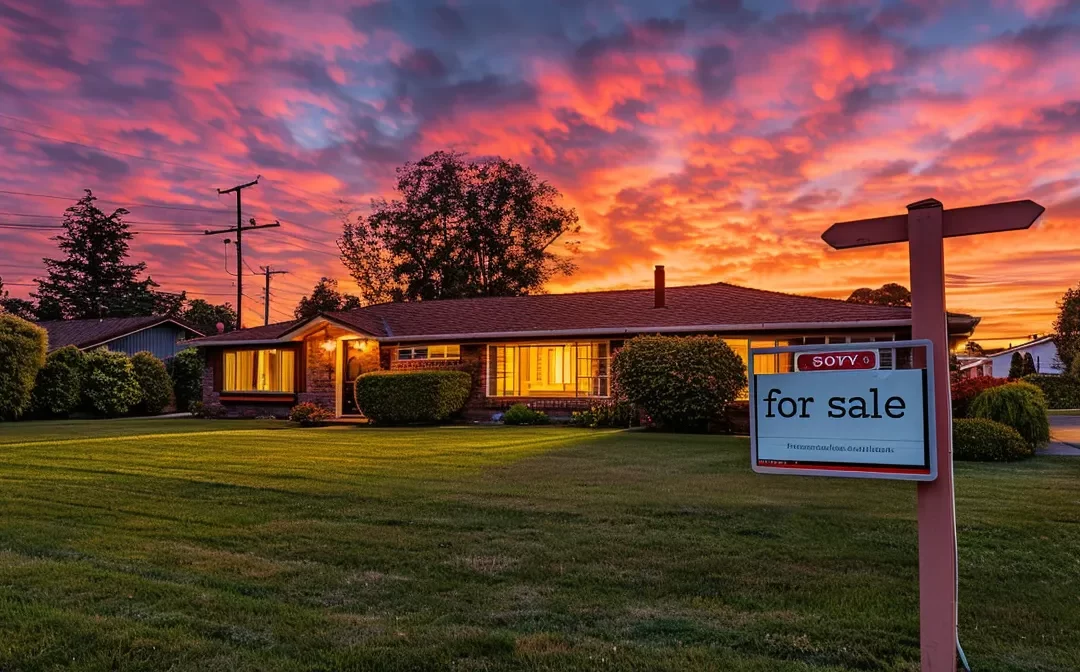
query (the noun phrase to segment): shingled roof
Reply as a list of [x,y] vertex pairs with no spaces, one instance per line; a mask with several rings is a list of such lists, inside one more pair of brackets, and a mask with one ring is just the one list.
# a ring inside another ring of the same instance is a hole
[[159,315],[155,316],[47,321],[37,322],[38,326],[44,328],[48,335],[48,347],[50,351],[70,345],[83,349],[90,348],[136,332],[166,323],[172,323],[190,332],[201,336],[201,332],[178,319]]
[[[910,325],[910,308],[877,306],[754,289],[723,283],[709,284],[666,288],[666,307],[654,308],[654,289],[626,290],[378,304],[347,311],[325,313],[320,317],[383,340],[392,341],[441,340],[459,338],[536,337],[546,335],[641,333],[655,331],[744,331],[790,329],[829,329],[859,327],[900,327]],[[303,327],[305,323],[295,321],[197,339],[194,344],[277,340]],[[978,320],[969,316],[952,316],[951,321],[958,327],[967,321],[972,329]]]

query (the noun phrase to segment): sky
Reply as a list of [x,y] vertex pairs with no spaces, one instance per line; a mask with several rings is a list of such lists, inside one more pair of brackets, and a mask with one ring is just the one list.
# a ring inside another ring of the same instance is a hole
[[1031,197],[1048,209],[1032,230],[949,240],[946,246],[947,308],[983,317],[975,338],[993,346],[1049,331],[1058,297],[1080,279],[1080,5],[1070,0],[796,0],[792,2],[736,0],[550,0],[543,2],[480,0],[183,0],[0,0],[0,276],[15,297],[30,293],[62,211],[90,187],[104,208],[127,207],[137,235],[131,252],[164,288],[217,302],[235,301],[234,259],[220,237],[200,232],[235,225],[234,199],[216,192],[261,176],[258,186],[243,191],[245,217],[283,226],[245,235],[244,324],[262,322],[262,265],[289,272],[273,278],[271,321],[288,319],[297,300],[323,274],[352,284],[335,251],[343,217],[369,212],[371,198],[392,195],[396,166],[440,149],[506,157],[527,165],[559,190],[582,219],[577,273],[548,285],[552,292],[651,286],[653,264],[665,264],[669,285],[723,281],[759,288],[844,298],[856,287],[908,281],[906,245],[832,252],[819,238],[831,222],[901,213],[908,203],[934,196],[950,208]]

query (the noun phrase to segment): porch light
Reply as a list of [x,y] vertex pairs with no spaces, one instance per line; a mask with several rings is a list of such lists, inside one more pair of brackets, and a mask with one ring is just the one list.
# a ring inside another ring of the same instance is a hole
[[359,351],[365,351],[367,348],[367,341],[359,340],[353,340],[351,346],[352,348]]
[[336,343],[332,340],[326,340],[321,345],[322,349],[328,353],[333,352],[336,348]]

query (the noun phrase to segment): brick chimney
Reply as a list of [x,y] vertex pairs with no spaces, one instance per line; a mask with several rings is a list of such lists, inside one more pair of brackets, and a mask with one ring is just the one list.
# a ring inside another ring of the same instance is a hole
[[656,264],[654,274],[654,291],[655,299],[654,308],[666,308],[665,293],[665,266]]

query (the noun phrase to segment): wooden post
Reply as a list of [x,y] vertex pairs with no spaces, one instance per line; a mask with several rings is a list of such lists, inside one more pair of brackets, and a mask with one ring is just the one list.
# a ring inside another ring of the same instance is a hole
[[930,198],[908,206],[907,224],[912,302],[912,338],[931,340],[936,375],[933,382],[935,403],[938,476],[934,481],[917,483],[917,499],[920,589],[920,633],[922,669],[927,672],[955,672],[957,619],[956,588],[957,579],[955,517],[953,496],[952,432],[949,373],[949,356],[945,303],[942,203]]

